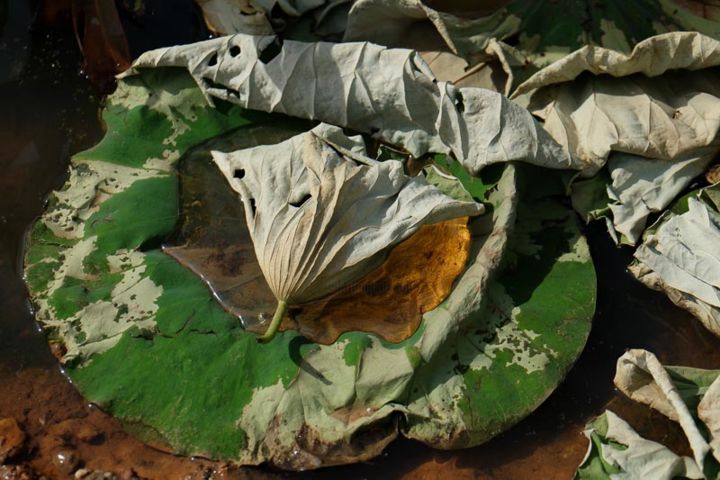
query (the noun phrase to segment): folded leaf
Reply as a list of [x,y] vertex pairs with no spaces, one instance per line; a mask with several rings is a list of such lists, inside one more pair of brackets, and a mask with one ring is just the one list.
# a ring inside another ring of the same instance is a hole
[[[634,349],[628,351],[618,359],[614,383],[620,390],[634,400],[649,405],[680,424],[692,449],[695,462],[701,469],[704,464],[706,456],[711,449],[695,422],[690,408],[695,407],[692,396],[698,394],[692,386],[693,379],[703,382],[708,381],[708,375],[703,375],[703,371],[694,371],[690,369],[683,369],[673,372],[666,370],[652,353],[644,350]],[[711,383],[720,375],[715,371]],[[674,377],[679,378],[679,385],[674,382]],[[689,389],[685,386],[688,382],[692,384]],[[689,398],[691,406],[686,403]]]
[[613,153],[608,160],[607,166],[611,179],[604,192],[604,202],[612,215],[613,224],[609,226],[623,236],[623,243],[635,244],[639,241],[647,223],[647,218],[653,213],[662,212],[694,180],[702,174],[714,156],[694,153],[688,158],[679,158],[672,162],[656,161],[634,155],[621,153]]

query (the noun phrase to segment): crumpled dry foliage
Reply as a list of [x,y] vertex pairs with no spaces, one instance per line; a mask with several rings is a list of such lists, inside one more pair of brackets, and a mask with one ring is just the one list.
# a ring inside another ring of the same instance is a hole
[[[716,146],[720,119],[717,113],[720,93],[715,85],[716,75],[712,71],[700,76],[672,70],[698,70],[720,65],[720,42],[694,32],[679,32],[653,37],[638,44],[630,56],[598,47],[585,47],[542,70],[518,87],[512,98],[520,100],[520,95],[527,95],[530,110],[545,121],[544,127],[556,140],[569,149],[572,156],[584,164],[588,173],[593,173],[604,164],[611,152],[620,152],[660,160],[672,160],[710,146]],[[597,76],[579,76],[582,72],[590,72]]]
[[413,50],[390,49],[367,43],[307,43],[288,41],[281,43],[275,36],[253,36],[238,34],[184,46],[169,47],[147,52],[138,58],[124,76],[131,75],[141,68],[164,66],[186,67],[210,101],[214,97],[236,103],[250,109],[282,113],[303,118],[314,119],[366,133],[394,145],[401,145],[416,157],[432,152],[453,154],[473,174],[493,163],[520,160],[551,168],[579,168],[525,109],[509,101],[502,94],[479,88],[459,88],[436,79],[427,65]]
[[553,138],[566,148],[572,158],[583,166],[583,175],[590,176],[607,164],[613,181],[607,188],[608,201],[613,217],[614,229],[622,235],[621,242],[634,244],[638,241],[650,214],[664,210],[678,194],[706,169],[720,149],[720,100],[719,75],[714,66],[720,65],[720,42],[695,32],[677,32],[655,36],[639,43],[629,55],[600,47],[586,46],[540,71],[518,87],[512,97],[545,121],[544,127]]
[[654,161],[630,154],[614,153],[609,158],[607,166],[612,182],[606,189],[607,196],[610,200],[608,207],[612,213],[613,229],[622,235],[624,242],[634,244],[638,242],[647,224],[647,220],[652,213],[662,212],[690,184],[705,171],[707,164],[713,159],[712,155],[693,155],[688,158],[679,158],[672,162]]
[[585,428],[584,435],[590,440],[587,454],[577,472],[576,479],[595,479],[632,480],[637,479],[672,480],[679,477],[693,479],[704,479],[703,473],[691,457],[679,456],[663,445],[644,438],[635,432],[629,424],[610,410],[606,410],[603,414]]
[[576,478],[598,479],[603,478],[632,479],[636,478],[671,479],[680,477],[696,479],[717,478],[720,456],[720,371],[678,366],[663,366],[653,353],[645,350],[633,349],[628,351],[618,359],[614,383],[619,390],[633,400],[649,406],[680,425],[688,441],[693,457],[679,456],[663,445],[643,438],[634,431],[631,426],[612,412],[607,411],[588,425],[584,433],[590,441],[589,450],[578,471]]
[[[714,384],[720,373],[716,371],[705,371],[697,369],[675,369],[675,379],[653,354],[645,350],[634,349],[628,351],[618,359],[614,383],[622,392],[635,401],[646,404],[680,424],[693,452],[695,463],[702,469],[706,456],[711,450],[694,418],[691,409],[697,405],[697,411],[700,418],[706,415],[706,404],[715,405],[720,399],[717,395],[720,391],[720,383],[706,392],[707,387],[704,383],[709,381]],[[703,381],[703,385],[698,385],[692,381],[697,380],[698,375]],[[720,459],[720,451],[712,451],[713,456]]]
[[690,197],[688,201],[688,211],[678,215],[671,213],[647,234],[643,244],[634,252],[637,262],[630,266],[631,272],[644,283],[653,288],[665,290],[671,300],[695,314],[708,329],[720,336],[720,247],[720,214],[709,204],[710,200],[704,201],[702,195],[698,198]]
[[437,78],[464,87],[469,86],[487,88],[509,95],[513,85],[513,72],[509,64],[515,60],[511,47],[493,38],[468,38],[458,32],[473,21],[438,11],[419,0],[388,1],[384,0],[359,0],[354,3],[348,17],[344,41],[367,41],[394,48],[409,48],[417,50],[428,64]]

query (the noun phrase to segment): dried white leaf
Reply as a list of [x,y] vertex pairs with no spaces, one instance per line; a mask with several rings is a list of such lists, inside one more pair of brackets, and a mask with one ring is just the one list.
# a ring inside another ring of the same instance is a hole
[[638,260],[656,273],[666,285],[691,295],[714,309],[720,309],[720,215],[709,208],[702,202],[694,198],[688,198],[689,211],[680,215],[674,215],[658,227],[656,231],[648,235],[644,243],[637,249],[635,256]]
[[[610,410],[605,410],[604,419],[608,429],[601,433],[596,431],[596,427],[592,424],[583,432],[589,440],[593,434],[599,435],[601,441],[598,453],[604,462],[621,471],[608,476],[614,480],[631,480],[638,479],[671,480],[679,477],[694,479],[700,479],[705,478],[701,469],[691,458],[684,456],[679,456],[663,445],[642,437],[635,432],[630,425]],[[596,445],[591,441],[589,445],[589,449],[583,464],[589,459]]]
[[[425,181],[423,177],[410,177],[404,174],[402,164],[393,160],[378,162],[324,139],[337,138],[340,133],[338,128],[321,125],[312,131],[276,145],[262,146],[230,153],[213,152],[213,158],[234,190],[239,193],[244,204],[246,219],[260,267],[271,289],[281,304],[299,304],[320,298],[359,279],[382,262],[389,248],[407,238],[423,225],[483,212],[483,206],[477,203],[456,201]],[[358,145],[350,139],[346,144]]]
[[583,164],[583,176],[592,176],[607,163],[614,182],[608,189],[609,205],[613,213],[614,230],[624,235],[623,241],[633,244],[638,240],[650,213],[664,210],[678,194],[698,176],[720,149],[720,73],[712,67],[720,65],[720,42],[695,32],[675,32],[652,37],[641,42],[628,54],[594,46],[583,47],[540,71],[518,87],[512,97],[545,121],[544,127],[554,139],[564,146],[576,162]]
[[209,100],[219,98],[256,110],[284,113],[293,116],[317,120],[371,134],[389,143],[401,146],[417,157],[429,152],[452,154],[473,173],[492,163],[521,160],[552,168],[580,168],[532,117],[528,111],[495,92],[478,88],[458,88],[446,82],[437,81],[428,66],[413,50],[390,49],[367,43],[308,43],[289,41],[282,42],[275,36],[252,36],[239,34],[188,45],[164,48],[143,54],[123,76],[131,75],[141,68],[171,66],[187,68]]
[[634,245],[638,242],[646,226],[648,216],[654,213],[662,212],[693,180],[703,173],[713,157],[709,155],[693,156],[671,162],[653,160],[635,155],[620,153],[613,153],[608,160],[607,166],[613,183],[607,186],[607,194],[610,200],[609,207],[612,213],[613,224],[612,228],[624,235],[624,241]]

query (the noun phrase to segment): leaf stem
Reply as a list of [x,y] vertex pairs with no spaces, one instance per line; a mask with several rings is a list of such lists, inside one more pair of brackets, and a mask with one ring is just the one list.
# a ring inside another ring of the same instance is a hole
[[267,343],[271,341],[274,337],[288,308],[287,302],[284,300],[279,300],[272,320],[268,328],[265,333],[261,336],[256,339],[260,343]]

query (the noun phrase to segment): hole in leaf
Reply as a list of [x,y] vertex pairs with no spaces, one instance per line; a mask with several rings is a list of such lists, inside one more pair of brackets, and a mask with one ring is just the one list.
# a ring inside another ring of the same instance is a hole
[[256,200],[253,198],[250,199],[250,204],[253,216],[255,216],[257,208],[256,207]]
[[239,180],[245,177],[245,170],[243,169],[235,169],[233,175],[234,178]]
[[273,60],[282,50],[282,40],[278,37],[276,37],[275,40],[265,47],[258,57],[262,63],[266,64]]
[[217,53],[214,53],[210,58],[208,61],[207,65],[210,66],[215,66],[217,63]]
[[216,82],[212,79],[208,77],[204,77],[202,78],[205,88],[208,89],[212,88],[215,89],[225,89],[225,86],[221,84]]
[[459,91],[458,91],[455,98],[454,104],[459,113],[463,113],[464,111],[464,98],[461,92]]
[[311,194],[307,192],[302,198],[297,201],[293,202],[289,202],[290,205],[294,207],[298,208],[304,204],[311,198]]
[[240,46],[234,45],[229,50],[230,55],[233,57],[237,57],[241,52]]

